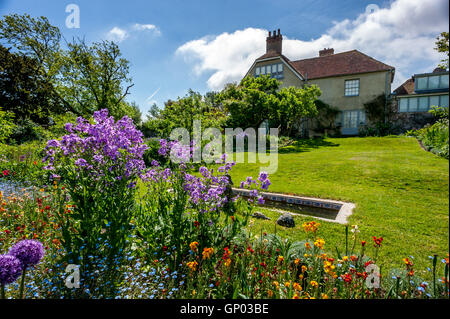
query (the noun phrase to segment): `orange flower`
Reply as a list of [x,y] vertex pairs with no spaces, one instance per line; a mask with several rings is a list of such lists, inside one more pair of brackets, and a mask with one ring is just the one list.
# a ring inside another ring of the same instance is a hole
[[280,257],[279,255],[277,261],[278,259],[278,263],[282,263],[284,261],[284,257],[280,255]]
[[197,251],[197,248],[199,244],[198,242],[194,241],[195,242],[191,242],[189,245],[190,249],[193,251]]
[[302,291],[302,289],[301,285],[296,282],[294,282],[293,287],[296,291]]
[[204,248],[202,254],[204,260],[207,259],[209,259],[212,255],[214,253],[214,249],[212,248]]
[[315,281],[311,281],[310,284],[312,287],[318,287],[318,283]]
[[191,261],[193,262],[188,262],[187,265],[190,269],[191,271],[195,271],[197,269],[198,263],[195,261]]
[[304,223],[303,222],[303,227],[306,233],[307,232],[311,232],[315,233],[318,229],[318,226],[321,224],[314,221],[310,221],[312,222]]
[[301,260],[298,258],[296,258],[294,262],[296,266],[298,266]]
[[226,263],[224,263],[226,267],[229,267],[231,263],[231,259],[229,258],[224,262]]

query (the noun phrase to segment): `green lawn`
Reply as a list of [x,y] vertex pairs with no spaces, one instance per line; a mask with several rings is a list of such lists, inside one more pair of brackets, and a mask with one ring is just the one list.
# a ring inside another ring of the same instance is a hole
[[[384,237],[378,263],[382,268],[382,274],[392,267],[402,267],[402,257],[414,256],[416,273],[429,279],[426,269],[431,263],[427,256],[437,253],[440,259],[449,252],[449,161],[422,150],[414,138],[401,137],[367,138],[340,138],[300,142],[296,145],[280,151],[278,171],[270,176],[271,184],[269,191],[355,202],[356,208],[349,220],[349,225],[358,225],[361,231],[360,238],[366,240],[371,247],[372,236]],[[319,220],[321,224],[320,235],[325,238],[327,251],[334,254],[336,245],[343,251],[345,234],[343,225]],[[236,186],[248,176],[257,176],[260,164],[247,164],[238,164],[233,168],[231,176]],[[312,218],[296,217],[296,227],[292,229],[283,229],[278,225],[277,232],[283,236],[300,240],[305,238],[301,225]],[[272,218],[272,221],[255,220],[252,227],[255,234],[261,231],[274,232],[274,221],[280,214],[262,209]]]

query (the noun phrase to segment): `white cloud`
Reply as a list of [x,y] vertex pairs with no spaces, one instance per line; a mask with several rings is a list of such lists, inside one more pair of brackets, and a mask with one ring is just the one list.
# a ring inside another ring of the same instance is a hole
[[121,28],[116,26],[111,29],[106,35],[106,36],[108,40],[118,42],[118,43],[123,41],[128,38],[132,35],[136,34],[139,32],[150,31],[155,35],[161,35],[161,33],[158,27],[152,24],[143,24],[135,23],[135,24],[129,27],[125,28]]
[[111,41],[118,42],[118,43],[123,41],[124,40],[128,37],[128,32],[125,30],[118,27],[113,27],[107,34],[107,39]]
[[[318,51],[326,47],[333,47],[338,52],[356,49],[396,68],[396,78],[394,84],[394,88],[413,74],[430,71],[438,64],[442,56],[434,50],[436,36],[441,32],[448,30],[448,0],[425,1],[421,0],[398,0],[391,3],[389,7],[379,9],[372,12],[366,11],[353,20],[346,19],[342,21],[334,22],[334,26],[318,38],[305,41],[283,37],[283,54],[292,60],[314,57],[318,56]],[[265,53],[265,39],[267,35],[267,30],[250,28],[229,33],[225,33],[215,36],[207,36],[203,38],[187,42],[177,49],[176,54],[182,56],[193,65],[194,72],[198,75],[208,72],[213,72],[207,82],[210,89],[221,89],[226,82],[240,81],[256,58]]]
[[154,34],[158,35],[162,34],[161,33],[158,27],[152,24],[141,24],[135,23],[132,28],[135,30],[140,31],[150,31],[154,32]]

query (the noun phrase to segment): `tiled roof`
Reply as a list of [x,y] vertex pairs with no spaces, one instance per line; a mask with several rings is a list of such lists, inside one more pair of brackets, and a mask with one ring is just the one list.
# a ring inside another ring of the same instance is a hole
[[292,64],[298,71],[309,79],[314,79],[335,76],[356,74],[390,70],[394,68],[356,50],[334,54],[313,58],[300,60],[291,62]]
[[334,54],[313,58],[291,61],[285,56],[274,51],[270,51],[256,59],[256,61],[276,57],[281,57],[300,74],[308,79],[313,79],[337,76],[390,70],[395,68],[389,65],[383,63],[371,57],[356,50]]
[[394,91],[395,94],[398,95],[405,95],[414,94],[414,80],[415,79],[411,78],[407,80],[401,85],[396,89]]

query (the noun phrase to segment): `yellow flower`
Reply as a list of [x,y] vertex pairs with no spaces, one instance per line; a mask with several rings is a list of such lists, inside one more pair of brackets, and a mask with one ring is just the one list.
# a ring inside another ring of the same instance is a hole
[[307,223],[303,223],[303,227],[306,233],[307,232],[311,232],[315,233],[318,229],[318,227],[320,224],[313,221]]
[[347,262],[349,259],[349,257],[347,256],[345,256],[341,259],[345,262]]
[[296,282],[294,282],[293,287],[296,291],[302,291],[302,289],[301,285]]
[[303,265],[301,268],[302,273],[305,273],[303,272],[307,271],[307,267]]
[[280,255],[279,257],[278,255],[278,263],[282,263],[284,261],[284,257]]
[[303,274],[300,274],[299,277],[300,280],[303,280],[303,276],[304,278]]
[[288,288],[289,286],[290,288],[291,281],[287,282],[286,281],[284,285],[286,285],[284,286]]
[[294,262],[297,267],[298,265],[298,264],[302,261],[298,258],[296,258]]
[[277,288],[275,289],[279,289],[279,282],[277,281],[273,281],[273,285]]
[[318,287],[318,283],[315,281],[311,281],[310,284],[312,287]]
[[224,263],[226,267],[229,267],[231,263],[231,259],[229,258],[224,262],[226,263]]
[[202,253],[204,261],[205,259],[209,259],[212,255],[214,253],[214,249],[212,248],[204,248]]
[[292,299],[298,299],[301,297],[296,293],[295,293]]
[[321,294],[322,298],[323,299],[329,299],[328,295],[323,293]]
[[198,242],[194,241],[195,242],[191,242],[189,245],[189,246],[192,251],[196,251],[197,250],[197,246],[200,244]]
[[271,298],[273,295],[272,289],[271,291],[270,288],[267,292],[268,297]]
[[192,291],[192,295],[195,295],[196,294],[196,290],[195,289]]
[[318,247],[318,248],[322,249],[325,243],[326,242],[322,239],[320,238],[316,238],[318,239],[314,242],[314,246]]
[[191,261],[193,262],[188,262],[187,265],[191,270],[191,271],[195,271],[198,265],[199,264],[195,261]]

